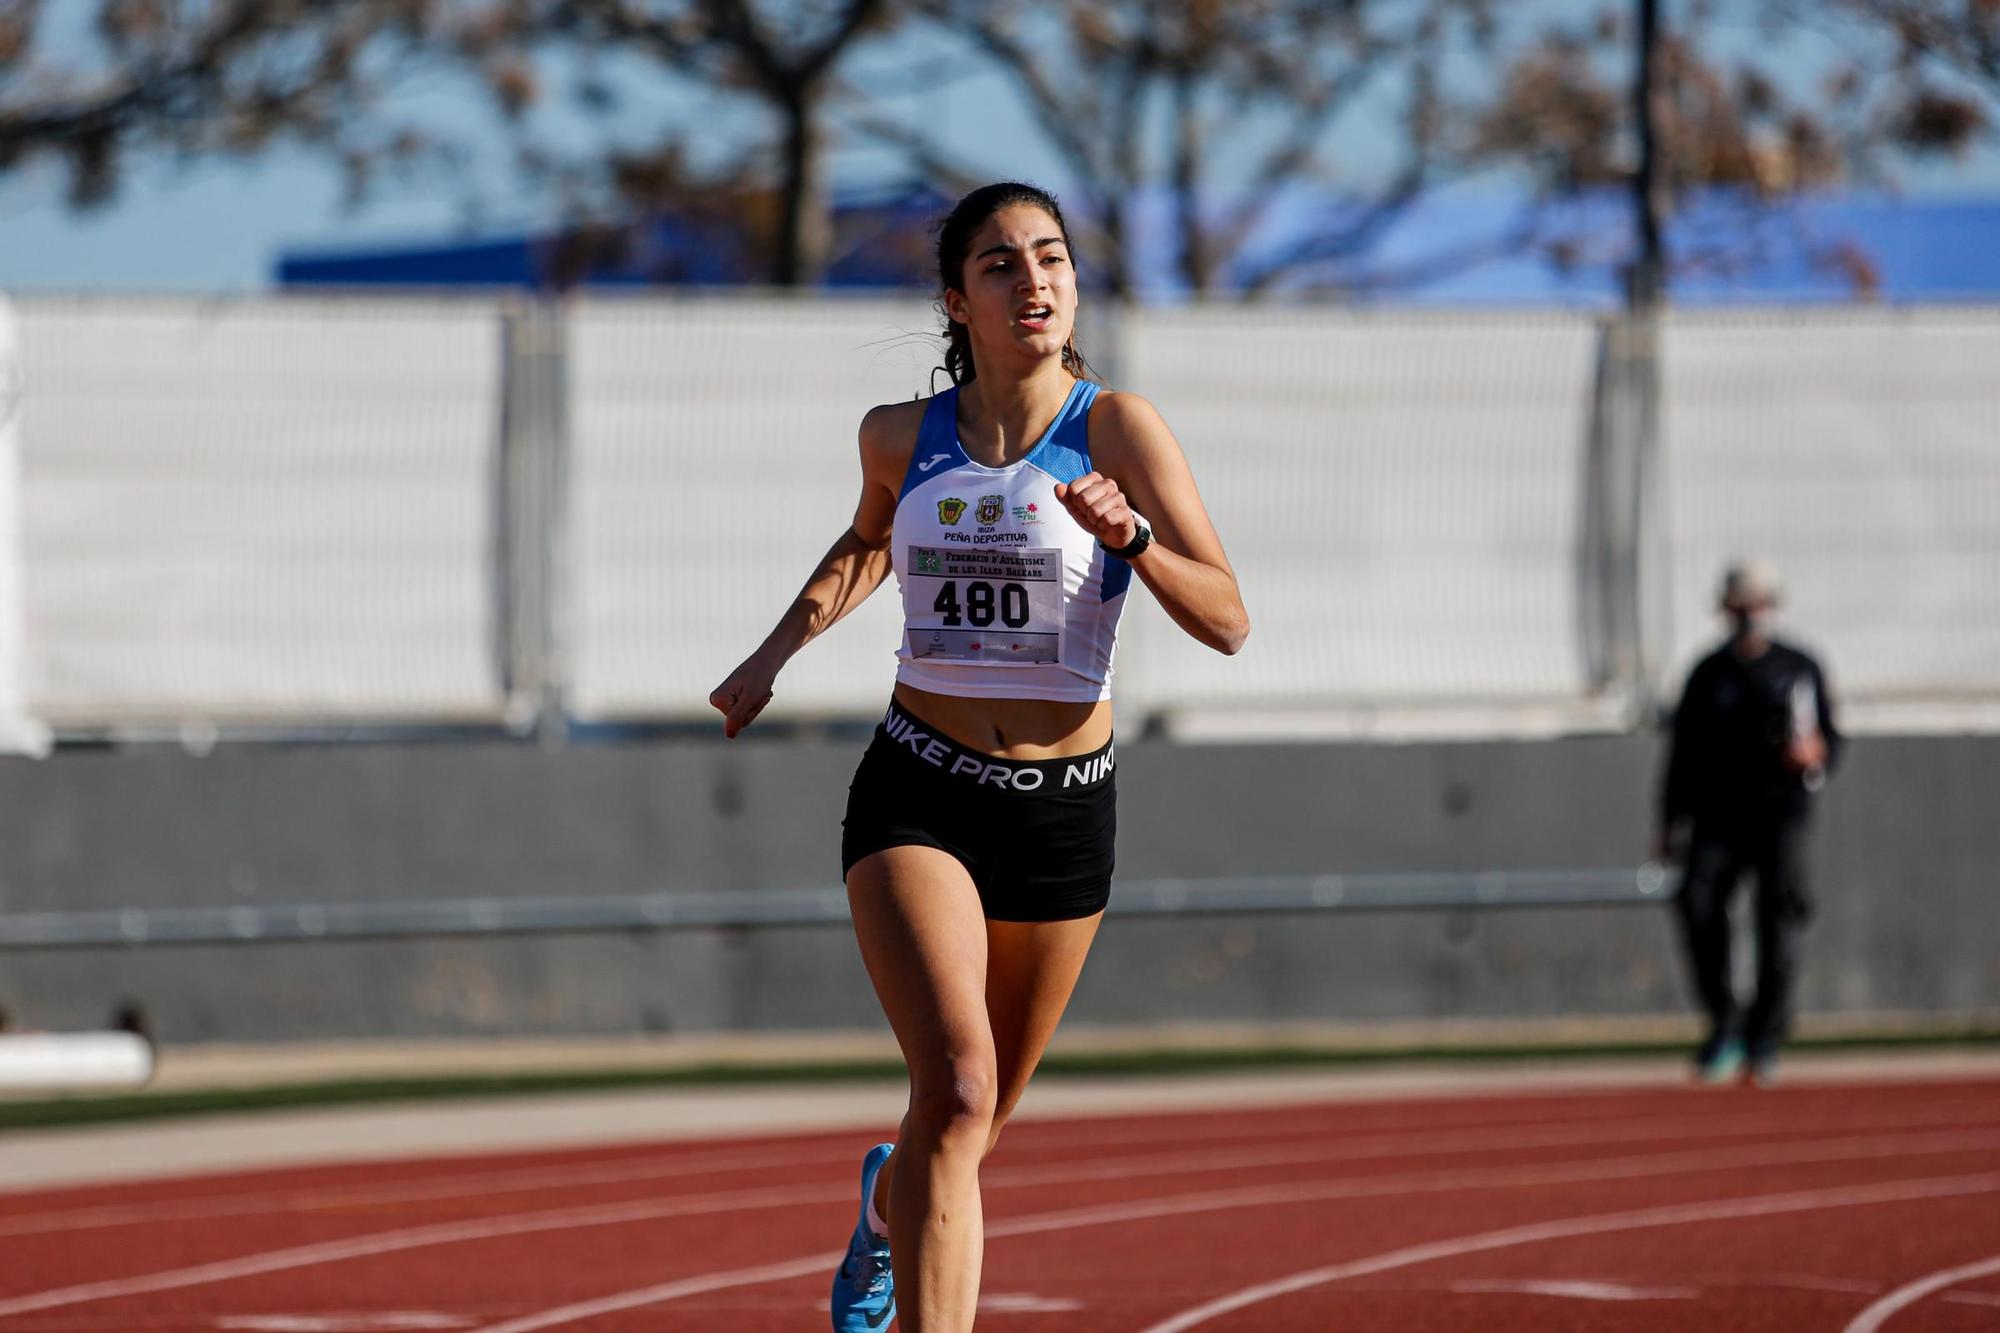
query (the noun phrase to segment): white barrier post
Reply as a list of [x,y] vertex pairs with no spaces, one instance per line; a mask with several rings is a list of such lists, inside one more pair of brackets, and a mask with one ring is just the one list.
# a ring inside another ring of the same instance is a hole
[[91,1089],[141,1088],[150,1080],[153,1069],[153,1048],[143,1037],[122,1030],[74,1033],[0,1033],[0,1093],[46,1092]]

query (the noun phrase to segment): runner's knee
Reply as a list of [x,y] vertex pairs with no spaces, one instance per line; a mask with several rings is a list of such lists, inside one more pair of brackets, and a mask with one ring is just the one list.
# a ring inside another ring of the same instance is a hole
[[972,1139],[983,1147],[992,1133],[997,1102],[997,1077],[992,1061],[975,1056],[959,1056],[942,1063],[936,1071],[918,1075],[914,1083],[909,1118],[941,1139]]

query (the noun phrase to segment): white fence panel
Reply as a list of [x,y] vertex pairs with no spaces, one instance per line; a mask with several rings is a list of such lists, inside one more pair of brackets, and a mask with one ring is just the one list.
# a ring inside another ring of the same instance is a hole
[[[19,391],[10,398],[5,324],[0,318],[0,745],[26,746],[38,731],[21,713],[66,727],[494,720],[501,716],[500,438],[505,386],[499,305],[431,300],[190,301],[34,299],[18,303]],[[1196,306],[1123,315],[1114,341],[1120,384],[1154,398],[1182,440],[1244,585],[1256,629],[1244,654],[1226,661],[1186,639],[1138,588],[1119,657],[1119,697],[1129,707],[1289,735],[1299,715],[1419,718],[1442,734],[1486,734],[1538,716],[1569,726],[1594,709],[1584,647],[1585,490],[1598,328],[1575,314],[1427,314]],[[1743,552],[1773,558],[1791,586],[1789,620],[1825,650],[1845,698],[1871,707],[1938,700],[1991,708],[2000,675],[2000,309],[1676,314],[1665,331],[1663,464],[1673,624],[1660,684],[1669,689],[1716,631],[1711,605],[1721,565]],[[858,482],[854,428],[869,405],[924,395],[939,384],[938,316],[926,299],[586,299],[567,313],[567,527],[560,533],[557,655],[569,709],[583,720],[701,717],[707,692],[764,634],[850,517]],[[887,696],[897,635],[896,599],[886,589],[797,661],[781,683],[774,716],[867,715]]]
[[[721,299],[589,301],[575,307],[569,326],[571,537],[568,546],[567,699],[580,718],[691,716],[704,712],[708,693],[768,632],[824,552],[849,524],[860,491],[857,425],[869,406],[927,394],[939,357],[938,318],[926,301]],[[871,713],[887,703],[901,620],[892,583],[794,661],[779,683],[770,716]]]
[[56,724],[471,719],[500,712],[489,567],[502,364],[498,312],[492,304],[367,300],[197,303],[31,299],[19,305],[26,381],[22,416],[30,706]]
[[1182,634],[1144,597],[1120,653],[1122,697],[1160,708],[1336,708],[1577,700],[1586,692],[1578,577],[1596,329],[1585,317],[1453,316],[1200,307],[1134,314],[1122,350],[1126,380],[1157,403],[1182,442],[1243,587],[1254,630],[1239,658],[1221,659]]
[[4,297],[0,297],[0,753],[42,750],[46,745],[45,729],[28,717],[25,710],[22,585],[21,502],[18,425],[21,408],[21,374],[17,332],[13,311]]
[[1850,702],[1993,698],[2000,690],[2000,309],[1680,314],[1666,328],[1663,434],[1672,568],[1672,651],[1664,687],[1675,691],[1691,662],[1720,636],[1715,604],[1722,568],[1738,555],[1759,554],[1775,563],[1789,591],[1781,619],[1825,652],[1836,689]]

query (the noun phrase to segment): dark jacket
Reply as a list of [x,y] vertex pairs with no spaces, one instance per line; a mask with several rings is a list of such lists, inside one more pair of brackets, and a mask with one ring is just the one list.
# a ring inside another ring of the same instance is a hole
[[1796,725],[1795,710],[1809,711],[1827,745],[1827,769],[1836,764],[1843,742],[1833,720],[1832,700],[1820,667],[1811,656],[1788,644],[1774,641],[1762,655],[1745,662],[1727,644],[1706,657],[1692,670],[1673,718],[1670,749],[1662,789],[1663,828],[1690,819],[1699,824],[1732,824],[1804,816],[1812,796],[1805,776],[1786,763],[1784,751]]

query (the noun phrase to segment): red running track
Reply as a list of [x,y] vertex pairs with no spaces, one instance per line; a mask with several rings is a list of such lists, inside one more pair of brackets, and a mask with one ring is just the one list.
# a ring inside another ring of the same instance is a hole
[[[1175,1333],[1179,1330],[1825,1330],[1854,1333],[2000,1329],[2000,1079],[1794,1086],[1764,1092],[1658,1089],[1463,1096],[1017,1123],[983,1173],[989,1236],[980,1328],[1014,1333]],[[568,1329],[602,1333],[824,1329],[827,1280],[854,1217],[856,1164],[871,1135],[843,1133],[373,1163],[0,1195],[0,1329],[46,1333],[265,1330],[275,1333]]]

